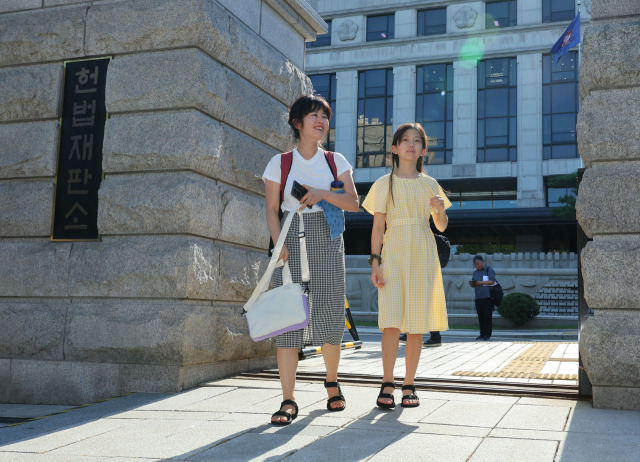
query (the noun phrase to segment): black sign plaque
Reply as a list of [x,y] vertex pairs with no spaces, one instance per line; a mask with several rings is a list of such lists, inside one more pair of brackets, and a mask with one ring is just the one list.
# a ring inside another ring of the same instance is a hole
[[105,91],[107,69],[110,58],[67,62],[65,68],[62,112],[54,210],[52,240],[98,240],[97,220],[98,206],[98,191],[102,176],[102,149],[106,116]]

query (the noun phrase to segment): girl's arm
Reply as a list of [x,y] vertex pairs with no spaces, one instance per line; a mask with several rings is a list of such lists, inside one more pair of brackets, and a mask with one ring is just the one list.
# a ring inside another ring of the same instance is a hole
[[[280,221],[278,215],[280,204],[280,184],[270,180],[266,179],[265,180],[266,219],[268,228],[274,244],[277,242],[281,231]],[[282,251],[279,259],[283,259],[286,263],[288,259],[288,250],[285,244]]]
[[[381,253],[382,244],[384,233],[386,214],[378,212],[375,212],[374,217],[371,239],[371,253],[374,254],[380,255]],[[380,288],[384,286],[384,282],[379,261],[375,258],[372,262],[372,266],[371,279],[375,287]]]
[[438,213],[432,215],[436,228],[441,232],[445,231],[448,225],[448,217],[445,210],[444,205],[444,201],[442,197],[438,195],[436,195],[430,198],[430,205],[436,209]]
[[357,212],[359,208],[357,194],[351,171],[350,170],[338,176],[338,180],[344,182],[344,193],[337,193],[326,190],[314,188],[304,185],[309,191],[303,198],[301,204],[307,204],[312,205],[324,200],[341,209],[346,211]]

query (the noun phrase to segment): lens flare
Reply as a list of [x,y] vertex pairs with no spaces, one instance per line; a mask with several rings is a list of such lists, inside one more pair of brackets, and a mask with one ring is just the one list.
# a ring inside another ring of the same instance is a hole
[[476,66],[478,61],[483,57],[485,49],[485,44],[480,38],[476,37],[466,38],[465,42],[462,46],[459,55],[459,60],[462,66],[469,68]]

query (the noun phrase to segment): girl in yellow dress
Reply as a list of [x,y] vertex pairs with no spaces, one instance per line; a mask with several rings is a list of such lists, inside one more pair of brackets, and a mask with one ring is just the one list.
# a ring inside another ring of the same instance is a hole
[[400,332],[407,332],[406,355],[406,373],[402,388],[402,407],[418,407],[419,400],[415,392],[414,380],[422,348],[422,334],[431,331],[443,331],[448,329],[445,296],[436,244],[428,219],[433,217],[436,228],[442,232],[448,226],[448,218],[445,211],[451,204],[437,181],[423,172],[423,164],[426,153],[427,137],[421,125],[417,123],[405,123],[398,128],[394,134],[392,145],[392,172],[375,181],[363,204],[364,209],[374,215],[371,243],[371,280],[378,289],[379,327],[382,332],[383,383],[376,403],[380,408],[390,409],[395,407],[393,392],[394,382],[393,371],[398,352]]

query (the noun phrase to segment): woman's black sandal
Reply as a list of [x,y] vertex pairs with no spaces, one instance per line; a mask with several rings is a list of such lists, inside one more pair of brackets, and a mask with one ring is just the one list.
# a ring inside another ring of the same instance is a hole
[[[411,390],[412,392],[411,394],[405,395],[402,396],[401,406],[404,407],[410,408],[419,406],[419,398],[416,394],[415,395],[416,391],[415,385],[403,385],[401,390]],[[417,400],[418,402],[418,403],[406,404],[405,405],[405,400]]]
[[[327,410],[331,412],[336,412],[343,411],[346,407],[346,401],[342,393],[338,382],[327,382],[325,379],[324,386],[326,388],[332,388],[337,387],[339,394],[336,396],[332,397],[327,400]],[[332,403],[337,401],[343,401],[344,405],[340,407],[335,408],[331,406],[331,402]]]
[[282,416],[288,419],[284,421],[276,421],[272,420],[270,424],[278,426],[283,426],[291,424],[294,419],[298,416],[298,406],[296,402],[292,400],[288,399],[282,402],[280,408],[281,409],[286,405],[292,405],[295,409],[296,413],[292,415],[292,414],[288,412],[280,410],[272,414],[272,418],[275,417]]
[[[380,392],[376,401],[377,406],[384,409],[391,409],[395,408],[395,404],[394,395],[389,393],[384,393],[384,388],[390,387],[395,389],[395,383],[391,382],[384,382],[381,387]],[[384,403],[380,402],[381,397],[383,399],[391,399],[392,403]]]

